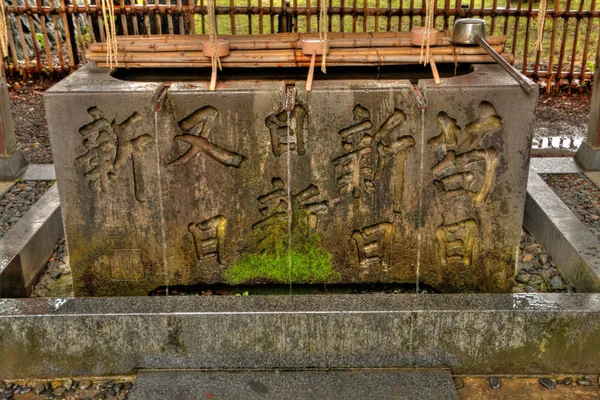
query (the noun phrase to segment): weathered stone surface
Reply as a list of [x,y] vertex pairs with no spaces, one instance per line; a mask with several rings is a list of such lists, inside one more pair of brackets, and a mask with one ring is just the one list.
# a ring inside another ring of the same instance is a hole
[[[169,87],[160,108],[161,84],[119,81],[88,65],[48,91],[45,98],[61,194],[66,233],[77,295],[145,294],[158,286],[224,282],[235,283],[295,282],[299,283],[420,282],[444,291],[507,291],[511,288],[522,220],[535,95],[528,95],[498,66],[477,66],[472,74],[442,80],[440,87],[424,80],[418,84],[428,103],[422,114],[409,81],[316,81],[308,94],[298,82],[294,95],[286,101],[286,87],[282,81],[230,81],[215,92],[208,91],[205,84],[175,83]],[[59,117],[58,107],[71,113],[69,119]]]
[[539,375],[596,373],[600,368],[600,294],[432,294],[428,295],[333,295],[311,296],[191,296],[54,299],[0,299],[0,375],[5,379],[72,376],[128,375],[139,369],[221,369],[390,368],[448,368],[457,375]]

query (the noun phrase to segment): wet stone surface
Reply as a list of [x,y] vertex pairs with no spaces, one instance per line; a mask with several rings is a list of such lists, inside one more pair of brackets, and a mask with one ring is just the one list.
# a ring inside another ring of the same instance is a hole
[[534,237],[524,230],[521,239],[519,256],[518,269],[513,290],[514,293],[540,293],[553,292],[558,293],[573,292],[576,290],[571,286],[566,284],[555,264],[542,246],[536,241]]
[[0,399],[28,400],[39,399],[62,399],[66,400],[83,399],[108,399],[121,400],[126,399],[133,385],[132,379],[125,379],[111,380],[111,378],[102,379],[68,378],[68,379],[48,381],[18,381],[4,382],[0,381]]
[[49,260],[45,271],[36,285],[31,297],[73,297],[73,292],[71,271],[64,238],[63,237],[55,247],[53,254]]
[[[564,293],[570,293],[576,291],[573,287],[566,284],[555,264],[542,246],[527,232],[523,230],[521,238],[519,258],[519,268],[513,289],[513,293],[543,293],[547,292]],[[56,246],[53,254],[48,262],[47,268],[37,284],[31,297],[73,297],[72,276],[64,239],[61,239]],[[220,295],[246,296],[251,295],[287,295],[291,292],[289,285],[243,286],[211,285],[213,286],[181,287],[169,287],[168,295],[177,296],[201,295],[205,296]],[[388,285],[292,285],[292,294],[299,295],[330,294],[374,294],[378,293],[395,294],[402,294],[415,293],[415,286],[407,284],[401,285]],[[155,296],[162,296],[167,295],[167,288],[160,288],[148,294]],[[419,294],[436,293],[433,288],[421,285]]]
[[588,178],[583,174],[541,174],[542,179],[551,187],[558,196],[571,210],[580,220],[585,225],[586,225],[595,236],[600,240],[600,189]]
[[16,183],[0,200],[0,238],[4,236],[20,219],[31,207],[35,203],[41,198],[52,184],[51,182],[41,181],[22,181]]

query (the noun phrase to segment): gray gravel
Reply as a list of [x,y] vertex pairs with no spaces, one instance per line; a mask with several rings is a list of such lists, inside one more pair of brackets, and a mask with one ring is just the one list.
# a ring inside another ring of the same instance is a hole
[[63,237],[55,247],[54,251],[47,265],[46,270],[34,288],[31,297],[73,297],[73,283],[69,261],[66,249],[65,241]]
[[39,200],[53,183],[44,181],[19,181],[0,199],[0,238],[4,236],[11,227],[15,225],[24,214],[30,209],[33,204]]
[[559,293],[563,292],[573,292],[576,290],[571,286],[566,284],[555,264],[542,246],[527,232],[523,231],[521,239],[517,277],[513,289],[513,293],[536,293],[555,292]]
[[544,180],[580,220],[585,225],[586,225],[595,236],[600,240],[600,189],[588,178],[583,174],[542,174],[541,176]]

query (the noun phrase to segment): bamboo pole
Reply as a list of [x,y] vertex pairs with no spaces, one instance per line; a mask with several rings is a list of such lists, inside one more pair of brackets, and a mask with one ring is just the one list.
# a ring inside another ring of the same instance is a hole
[[[586,34],[583,53],[582,58],[582,63],[581,67],[582,75],[584,74],[587,68],[587,59],[589,50],[590,36],[592,31],[593,21],[592,19],[588,19]],[[590,7],[590,10],[595,10],[596,0],[592,0]],[[598,42],[600,45],[600,37]]]
[[[40,23],[44,44],[44,48],[46,56],[46,61],[50,72],[54,72],[54,67],[52,57],[50,50],[51,46],[47,33],[47,29],[44,16],[40,17]],[[36,0],[38,7],[41,6],[41,0]]]
[[69,67],[74,70],[76,66],[75,63],[75,58],[74,54],[75,50],[72,45],[71,35],[69,31],[69,25],[67,20],[67,16],[65,0],[59,0],[60,8],[60,14],[62,18],[63,25],[69,57]]
[[[152,53],[197,51],[202,47],[203,41],[172,43],[145,43],[141,40],[136,39],[126,42],[118,40],[118,51],[129,52]],[[354,40],[346,39],[332,39],[330,42],[330,49],[337,49],[386,48],[396,49],[401,53],[408,50],[412,51],[420,50],[420,48],[411,46],[409,39],[393,39],[382,38],[378,39],[358,39]],[[274,50],[297,49],[302,48],[302,41],[291,40],[287,41],[259,41],[255,42],[247,41],[235,41],[231,40],[229,46],[231,51],[244,50],[262,50],[269,51]],[[488,42],[495,49],[500,52],[504,50],[505,42],[499,37],[491,37]],[[105,53],[108,46],[104,43],[96,43],[91,46],[90,53]],[[446,51],[450,46],[449,40],[442,45],[432,47],[434,53]],[[456,49],[465,49],[459,51],[467,51],[467,49],[473,49],[484,55],[484,51],[474,46],[472,47],[459,47]]]
[[[59,64],[61,69],[64,70],[65,68],[64,60],[62,52],[62,46],[59,29],[58,23],[58,19],[56,15],[57,14],[52,14],[53,23],[55,30],[55,36],[57,44],[57,52],[59,60]],[[52,8],[56,7],[54,0],[49,0],[49,2]]]
[[[550,49],[550,53],[548,65],[548,70],[553,72],[555,47],[556,33],[558,18],[554,16],[552,25],[552,29]],[[551,75],[547,77],[546,86],[546,92],[549,94],[551,90],[551,84],[553,76]],[[555,12],[559,10],[560,4],[560,0],[555,0],[555,9],[554,7]]]
[[[42,71],[42,65],[40,55],[39,43],[38,43],[36,31],[31,12],[27,12],[27,17],[29,24],[30,31],[32,39],[33,49],[34,55],[36,59],[38,70]],[[31,6],[30,5],[29,0],[24,0],[24,2],[26,9],[31,10]]]
[[[326,57],[333,62],[365,62],[369,63],[378,61],[385,62],[407,62],[420,55],[420,47],[408,47],[406,48],[382,48],[374,49],[370,48],[356,49],[332,49]],[[223,65],[240,62],[267,63],[282,63],[286,64],[302,62],[309,63],[311,58],[299,50],[233,51],[227,56],[223,58]],[[188,52],[170,52],[155,53],[118,52],[118,62],[157,62],[165,60],[172,62],[187,63],[210,62],[201,51],[192,51]],[[458,55],[459,61],[461,56],[482,55],[487,53],[479,47],[458,47],[454,49],[449,47],[431,47],[431,53],[437,57]],[[93,61],[100,62],[105,60],[105,53],[90,53],[87,57]],[[495,51],[501,51],[501,46],[496,46]]]
[[[559,60],[557,68],[557,79],[560,79],[562,74],[562,69],[563,65],[567,39],[567,34],[569,23],[568,17],[563,20],[563,32],[559,56]],[[566,9],[569,9],[571,4],[571,0],[567,0]]]
[[[577,44],[579,36],[580,24],[581,19],[576,17],[576,23],[574,33],[572,50],[571,57],[571,61],[570,65],[569,74],[571,77],[574,73],[574,69],[576,62],[577,54],[576,52],[577,48]],[[584,0],[579,0],[579,4],[578,11],[581,13],[583,10]]]
[[25,39],[25,35],[22,26],[22,22],[21,20],[22,16],[16,16],[17,28],[17,30],[19,35],[20,43],[24,57],[25,67],[27,70],[29,67],[30,61],[29,54],[29,50],[26,44]]
[[11,25],[9,22],[7,25],[7,31],[9,48],[11,53],[14,69],[15,69],[19,72],[21,71],[21,67],[17,54],[14,38]]
[[[208,68],[210,67],[210,61],[184,62],[176,59],[168,60],[147,62],[131,61],[119,61],[120,67],[127,68]],[[293,67],[310,67],[310,57],[305,60],[301,60],[293,64],[286,64],[278,62],[227,62],[225,57],[222,61],[223,66],[229,68],[270,68]],[[328,66],[334,67],[343,66],[375,66],[398,65],[413,65],[419,62],[420,55],[415,56],[405,56],[402,62],[392,61],[383,61],[379,60],[375,61],[355,62],[328,62]],[[487,55],[466,55],[459,58],[459,63],[494,63],[493,57]],[[436,56],[437,65],[444,63],[449,64],[454,64],[454,57],[451,55]],[[502,54],[502,57],[510,63],[513,59],[511,54]],[[96,63],[100,68],[107,68],[108,64],[105,61]]]

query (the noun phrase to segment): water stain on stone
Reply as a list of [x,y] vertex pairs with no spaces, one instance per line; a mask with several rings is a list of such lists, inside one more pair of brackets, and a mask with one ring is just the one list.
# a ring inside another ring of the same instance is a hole
[[253,391],[258,394],[267,394],[269,391],[268,387],[264,384],[255,380],[250,380],[249,379],[248,384]]

